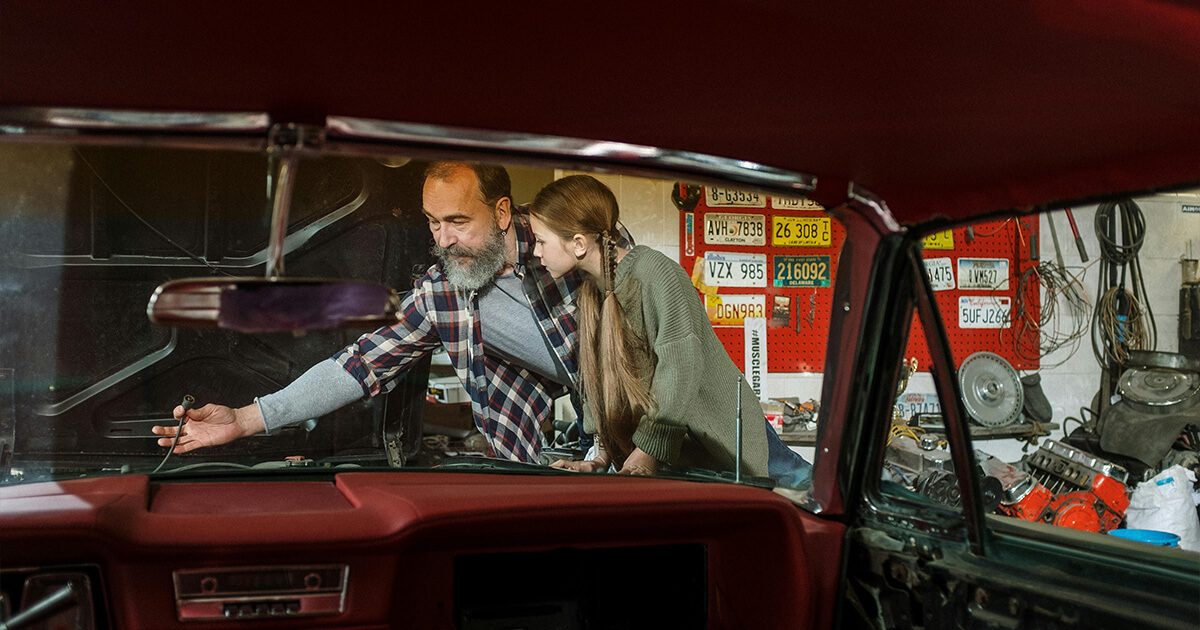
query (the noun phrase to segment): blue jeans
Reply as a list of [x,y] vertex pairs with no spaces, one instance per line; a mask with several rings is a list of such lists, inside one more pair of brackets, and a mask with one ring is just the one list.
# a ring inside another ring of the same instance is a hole
[[781,486],[792,488],[810,485],[812,476],[812,464],[808,462],[800,455],[784,444],[773,427],[767,421],[768,461],[768,475]]

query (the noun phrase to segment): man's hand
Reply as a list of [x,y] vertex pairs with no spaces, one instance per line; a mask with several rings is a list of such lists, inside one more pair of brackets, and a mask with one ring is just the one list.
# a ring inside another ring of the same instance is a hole
[[600,459],[595,459],[591,460],[579,461],[558,460],[550,464],[550,467],[569,470],[577,472],[584,472],[588,473],[603,472],[607,470],[609,466],[608,462]]
[[[209,447],[227,443],[239,438],[262,432],[266,429],[256,403],[237,409],[215,404],[208,404],[197,409],[186,410],[186,418],[177,444],[172,452],[176,454],[185,453],[201,447]],[[159,446],[170,447],[176,434],[176,426],[153,426],[152,432],[163,437],[157,441]],[[172,413],[177,420],[185,415],[185,411],[182,406],[177,406]]]
[[635,448],[634,450],[625,461],[624,465],[618,474],[623,474],[641,476],[651,476],[656,473],[658,465],[658,461],[653,457],[644,452],[639,448]]

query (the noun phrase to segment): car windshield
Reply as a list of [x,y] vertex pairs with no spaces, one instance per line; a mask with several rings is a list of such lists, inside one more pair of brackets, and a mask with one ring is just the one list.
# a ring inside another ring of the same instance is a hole
[[[112,474],[217,475],[375,467],[554,474],[628,472],[805,489],[810,482],[832,290],[846,229],[812,201],[733,188],[615,174],[589,175],[558,165],[437,163],[405,156],[309,154],[291,164],[285,231],[272,240],[285,171],[271,151],[156,147],[141,143],[70,144],[25,142],[0,145],[0,468],[5,484]],[[343,312],[346,281],[394,292],[386,325]],[[199,429],[219,409],[257,412],[255,430],[217,444]],[[620,218],[612,232],[584,217],[580,197],[614,201]],[[625,335],[626,372],[615,369],[606,345],[614,329]],[[619,326],[606,327],[609,287],[623,309]],[[262,290],[269,274],[274,298]]]

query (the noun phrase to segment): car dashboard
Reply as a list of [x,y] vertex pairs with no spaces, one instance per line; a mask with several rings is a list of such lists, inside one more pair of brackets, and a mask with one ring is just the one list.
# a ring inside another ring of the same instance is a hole
[[582,618],[593,627],[747,627],[828,625],[836,589],[843,526],[800,510],[786,498],[767,490],[729,484],[575,475],[544,476],[420,471],[416,472],[354,472],[287,479],[200,481],[133,475],[21,485],[0,489],[0,540],[4,541],[3,587],[15,611],[31,580],[45,583],[63,575],[86,576],[87,594],[80,610],[59,613],[94,628],[426,628],[573,627]]

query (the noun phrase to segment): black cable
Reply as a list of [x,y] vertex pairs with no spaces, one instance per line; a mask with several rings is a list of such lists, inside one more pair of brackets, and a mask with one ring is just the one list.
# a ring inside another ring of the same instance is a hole
[[181,404],[183,408],[183,413],[179,420],[174,440],[164,456],[160,463],[150,474],[154,474],[158,473],[169,459],[179,441],[182,432],[182,428],[187,416],[187,411],[193,407],[195,403],[194,398],[190,395],[186,395]]
[[1100,204],[1097,209],[1094,224],[1101,255],[1097,301],[1092,320],[1092,342],[1094,354],[1098,362],[1105,369],[1125,363],[1129,349],[1154,349],[1157,342],[1157,329],[1145,287],[1144,277],[1140,263],[1139,253],[1145,242],[1146,220],[1140,208],[1131,198],[1119,201]]

